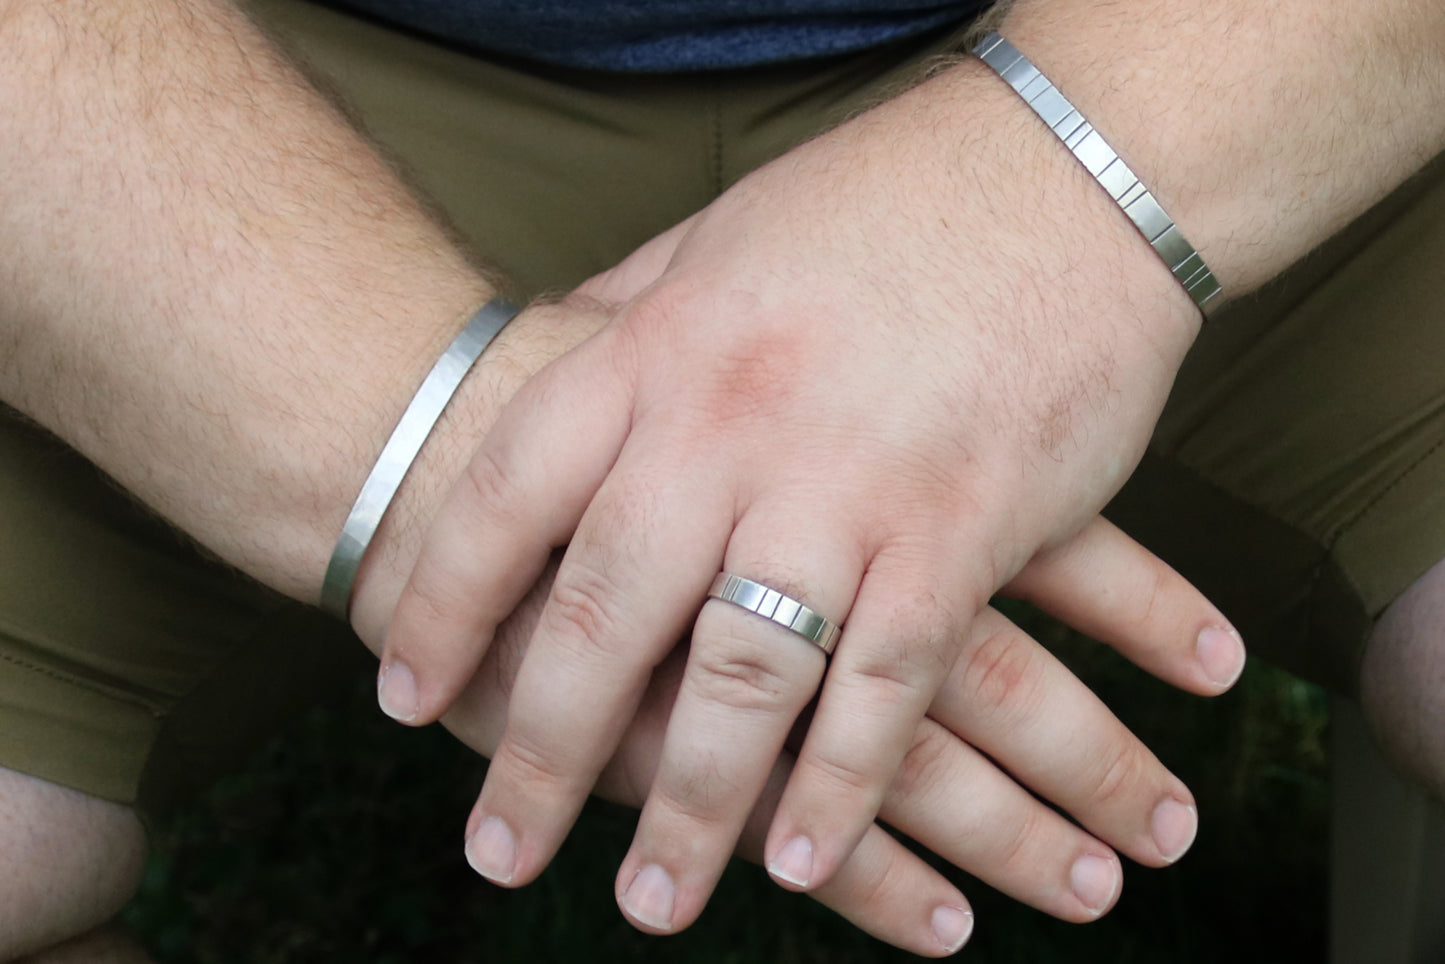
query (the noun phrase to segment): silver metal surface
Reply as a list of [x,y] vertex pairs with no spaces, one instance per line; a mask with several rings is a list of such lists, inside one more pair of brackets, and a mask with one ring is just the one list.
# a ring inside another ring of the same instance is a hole
[[480,354],[520,309],[500,295],[478,310],[439,358],[402,415],[361,490],[344,525],[324,577],[320,603],[322,610],[347,621],[354,580],[365,552],[402,481],[441,414]]
[[1054,132],[1130,218],[1206,316],[1223,301],[1221,286],[1200,257],[1155,199],[1097,130],[1093,129],[1072,104],[1021,52],[996,32],[990,32],[975,47],[973,53],[1003,78]]
[[832,654],[842,628],[809,608],[798,600],[750,579],[723,572],[717,575],[708,592],[709,597],[731,603],[770,620],[814,643],[826,654]]

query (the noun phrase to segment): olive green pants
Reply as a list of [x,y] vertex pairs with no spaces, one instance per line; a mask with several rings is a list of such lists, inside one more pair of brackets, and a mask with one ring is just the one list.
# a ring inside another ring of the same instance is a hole
[[[1350,692],[1370,623],[1397,594],[1445,553],[1445,326],[1436,317],[1438,265],[1445,265],[1445,184],[1427,174],[1279,282],[1212,319],[1188,359],[1144,464],[1108,511],[1110,516],[1186,574],[1224,609],[1254,649],[1311,678]],[[8,412],[0,415],[0,764],[155,814],[234,759],[293,709],[313,700],[361,651],[343,628],[211,561],[142,512],[85,462]],[[258,15],[356,109],[366,127],[481,253],[527,293],[569,288],[701,207],[746,172],[910,80],[948,40],[938,36],[826,63],[688,76],[620,76],[491,63],[295,0],[269,0]]]

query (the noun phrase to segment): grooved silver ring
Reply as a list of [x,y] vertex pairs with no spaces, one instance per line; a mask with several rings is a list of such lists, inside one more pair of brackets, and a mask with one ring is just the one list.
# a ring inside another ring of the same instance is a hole
[[841,632],[840,626],[808,607],[798,600],[758,582],[725,572],[719,572],[708,591],[708,596],[733,604],[767,619],[801,636],[817,646],[827,655],[831,655]]

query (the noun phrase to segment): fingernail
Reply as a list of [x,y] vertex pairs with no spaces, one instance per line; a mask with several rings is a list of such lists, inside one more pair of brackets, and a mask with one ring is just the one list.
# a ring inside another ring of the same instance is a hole
[[669,874],[658,865],[648,864],[637,873],[622,898],[623,907],[637,921],[660,930],[671,930],[675,896],[675,886]]
[[1119,868],[1116,862],[1096,855],[1085,855],[1075,861],[1070,872],[1070,885],[1077,899],[1087,908],[1096,915],[1103,913],[1114,900],[1120,884]]
[[1202,630],[1197,639],[1197,657],[1210,680],[1223,687],[1231,686],[1239,677],[1245,665],[1245,652],[1242,640],[1235,630],[1212,626]]
[[515,870],[517,846],[515,837],[505,821],[497,817],[487,817],[467,842],[465,852],[469,864],[478,874],[498,884],[511,883]]
[[1161,857],[1171,864],[1180,858],[1191,846],[1197,833],[1198,821],[1196,808],[1171,798],[1164,801],[1156,807],[1151,820],[1153,837]]
[[974,916],[968,909],[943,905],[934,909],[931,920],[933,930],[936,938],[947,953],[953,953],[960,949],[970,936],[974,925]]
[[812,874],[814,850],[810,840],[804,836],[795,836],[785,845],[768,865],[769,872],[775,877],[799,887],[807,887]]
[[414,675],[406,664],[398,660],[393,660],[382,667],[378,677],[378,702],[383,712],[393,719],[402,722],[409,722],[415,719],[419,711],[417,691]]

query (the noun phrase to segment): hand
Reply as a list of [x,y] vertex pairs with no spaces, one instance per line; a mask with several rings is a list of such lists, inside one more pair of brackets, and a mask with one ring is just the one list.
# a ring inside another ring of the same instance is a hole
[[[882,819],[959,868],[1025,902],[1065,920],[1088,921],[1109,910],[1120,894],[1122,867],[1110,847],[1043,805],[968,742],[969,733],[990,731],[993,714],[1004,714],[997,732],[1028,734],[1014,746],[990,747],[999,761],[1104,834],[1110,828],[1149,823],[1153,831],[1189,835],[1192,817],[1174,826],[1149,814],[1162,787],[1172,800],[1188,802],[1187,792],[1060,664],[995,612],[976,622],[969,671],[956,667],[913,737],[909,751],[882,803]],[[1196,625],[1220,623],[1220,616],[1184,580],[1101,519],[1061,549],[1035,560],[1010,587],[1057,614],[1066,614],[1139,663],[1195,692],[1217,693],[1190,638]],[[958,932],[943,927],[972,927],[967,901],[951,884],[876,824],[829,881],[812,892],[814,897],[876,937],[915,953],[936,956],[956,949]],[[507,702],[556,566],[501,626],[482,666],[443,720],[450,730],[484,755],[491,755],[505,728]],[[640,806],[654,778],[668,718],[684,672],[686,649],[674,650],[657,670],[614,758],[601,773],[595,792],[622,804]],[[772,768],[761,797],[743,827],[738,854],[761,863],[765,835],[793,762],[786,751]],[[507,862],[505,843],[476,833],[486,816],[479,808],[468,823],[468,853],[473,862]],[[1211,635],[1207,660],[1218,674],[1238,673],[1238,643]],[[1066,701],[1071,732],[1061,733],[1045,707]],[[1039,693],[1038,700],[1016,699],[1024,690]]]
[[[688,665],[638,836],[618,878],[623,891],[643,869],[674,888],[670,916],[632,914],[660,931],[685,925],[700,909],[799,712],[817,691],[825,661],[786,631],[722,603],[699,609],[712,576],[724,569],[776,586],[847,627],[768,838],[767,863],[778,879],[805,889],[827,882],[867,830],[929,704],[954,669],[969,667],[976,615],[1037,554],[1062,545],[1094,515],[1136,462],[1198,321],[1192,305],[1120,213],[996,78],[963,65],[756,172],[643,257],[661,270],[603,332],[528,383],[503,415],[438,519],[392,625],[384,671],[408,665],[417,686],[403,716],[432,718],[469,675],[490,633],[536,578],[552,547],[572,541],[516,683],[507,725],[478,807],[516,840],[514,883],[529,878],[548,860],[636,710],[652,670],[697,616]],[[1155,842],[1145,813],[1109,839],[1141,862],[1169,862],[1179,849]],[[1001,713],[975,741],[1009,746]],[[1069,727],[1067,700],[1044,708]],[[1010,706],[1038,696],[1009,688]]]
[[[1073,921],[1091,920],[1110,908],[1119,895],[1122,869],[1110,847],[1039,803],[958,734],[982,733],[979,746],[1107,837],[1117,826],[1154,824],[1148,813],[1162,787],[1170,799],[1191,799],[1149,753],[1045,653],[1021,669],[1012,690],[994,685],[1001,675],[988,670],[1034,655],[1032,642],[995,612],[977,624],[971,675],[954,674],[916,734],[905,763],[883,803],[882,815],[901,830],[973,875],[1048,913]],[[1100,519],[1064,547],[1034,560],[1007,589],[1109,642],[1160,676],[1201,694],[1218,691],[1190,643],[1198,625],[1225,625],[1220,615],[1175,573]],[[814,891],[814,896],[878,938],[921,954],[945,953],[954,943],[938,927],[971,923],[946,909],[967,910],[967,902],[952,885],[878,827],[872,827],[834,878]],[[607,314],[603,303],[576,295],[558,304],[533,304],[514,321],[474,375],[483,413],[493,410],[545,362],[597,330]],[[550,574],[500,627],[484,664],[443,722],[472,747],[489,756],[500,740],[513,681],[550,585]],[[595,790],[613,800],[637,806],[647,797],[687,650],[673,651],[651,681],[643,703]],[[386,553],[369,557],[354,601],[358,627],[367,640],[380,641],[400,587],[394,574],[417,550],[393,516]],[[1086,750],[1056,759],[1063,744],[1046,727],[1021,746],[989,741],[989,713],[1019,711],[1024,715],[1001,721],[1001,733],[1031,731],[1027,718],[1059,699],[1078,707],[1076,743]],[[766,829],[791,767],[787,753],[773,766],[763,795],[744,829],[739,852],[760,863]],[[1213,653],[1214,676],[1234,677],[1242,658],[1236,642],[1226,640],[1223,653]],[[589,284],[589,290],[611,295],[637,284],[637,278],[614,272]],[[1015,696],[1019,690],[1049,690],[1049,699],[1020,703]],[[485,847],[473,832],[483,819],[480,810],[469,825],[470,851]],[[645,267],[648,252],[641,252],[628,267]],[[457,458],[442,445],[433,458]],[[442,477],[446,469],[434,465],[427,477]]]

